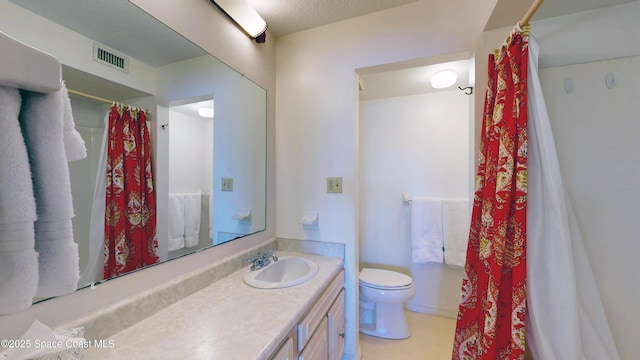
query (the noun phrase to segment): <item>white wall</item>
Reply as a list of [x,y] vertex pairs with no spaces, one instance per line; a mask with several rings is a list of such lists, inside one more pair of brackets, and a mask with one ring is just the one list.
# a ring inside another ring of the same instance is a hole
[[[282,37],[277,40],[277,83],[276,170],[277,235],[281,237],[345,243],[347,330],[345,355],[348,359],[357,355],[357,331],[358,212],[358,107],[356,69],[371,66],[473,50],[479,46],[483,27],[492,7],[483,7],[487,2],[442,1],[421,1],[341,22]],[[297,223],[304,211],[319,211],[319,224],[316,228],[306,229]],[[341,176],[343,180],[343,194],[326,194],[326,178],[330,176]]]
[[[469,97],[457,89],[442,92],[361,102],[359,132],[360,150],[360,262],[385,265],[408,269],[411,259],[411,251],[409,233],[410,206],[403,204],[401,193],[408,192],[416,197],[468,198],[470,177],[468,172],[469,152]],[[461,289],[458,282],[456,292]]]
[[210,191],[213,183],[212,177],[213,169],[213,120],[209,119],[192,117],[175,111],[170,111],[169,130],[169,167],[170,171],[169,178],[169,193],[190,193],[199,192],[206,193]]
[[463,271],[459,268],[455,269],[442,264],[413,264],[411,260],[410,215],[411,207],[403,203],[401,193],[407,192],[416,197],[469,198],[470,175],[469,170],[470,145],[469,140],[469,115],[470,97],[457,89],[433,93],[360,102],[359,138],[360,142],[360,223],[360,267],[371,266],[399,271],[413,276],[416,294],[406,306],[413,311],[456,317]]

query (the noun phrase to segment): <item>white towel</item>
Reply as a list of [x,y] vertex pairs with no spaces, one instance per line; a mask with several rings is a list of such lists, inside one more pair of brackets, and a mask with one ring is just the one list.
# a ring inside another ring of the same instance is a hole
[[63,98],[63,121],[64,127],[63,134],[63,138],[67,160],[72,161],[83,159],[88,156],[85,143],[78,131],[75,128],[75,123],[72,112],[71,104],[66,87],[66,83],[62,82],[61,94]]
[[169,194],[169,232],[168,251],[175,251],[184,248],[185,244],[184,232],[185,226],[184,197],[180,194]]
[[29,308],[37,291],[38,279],[38,255],[34,248],[34,223],[36,219],[36,208],[27,151],[18,120],[18,116],[21,104],[20,92],[16,88],[0,87],[0,290],[0,314],[6,314]]
[[27,148],[31,170],[38,218],[35,224],[35,249],[41,251],[39,258],[39,281],[37,297],[49,297],[67,294],[76,290],[79,277],[79,261],[77,244],[74,243],[70,222],[74,215],[72,201],[69,171],[64,143],[64,97],[68,94],[63,90],[48,94],[44,94],[21,90],[22,102],[19,119]]
[[411,213],[411,231],[412,261],[415,263],[443,263],[443,245],[442,222],[442,199],[426,198],[415,198],[412,200]]
[[201,217],[202,195],[201,193],[189,193],[184,195],[185,224],[184,231],[185,247],[193,247],[198,245],[199,241],[199,237]]
[[444,248],[444,259],[446,264],[455,267],[463,267],[466,261],[466,254],[469,230],[470,223],[469,208],[469,204],[468,199],[443,199],[443,226]]

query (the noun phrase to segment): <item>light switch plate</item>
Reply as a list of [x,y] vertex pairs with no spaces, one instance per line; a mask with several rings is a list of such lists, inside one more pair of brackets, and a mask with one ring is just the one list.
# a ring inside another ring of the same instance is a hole
[[221,191],[233,191],[233,178],[222,178],[221,183]]
[[327,193],[342,193],[342,177],[327,177]]

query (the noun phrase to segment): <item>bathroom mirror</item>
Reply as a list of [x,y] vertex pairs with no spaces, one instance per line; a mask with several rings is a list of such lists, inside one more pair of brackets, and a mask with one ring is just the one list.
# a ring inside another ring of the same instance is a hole
[[[58,58],[63,65],[63,77],[69,90],[76,127],[84,138],[88,151],[88,158],[70,164],[72,191],[76,216],[73,220],[75,241],[79,244],[81,278],[80,287],[102,280],[102,240],[100,232],[92,240],[90,223],[104,127],[104,118],[112,100],[149,109],[157,217],[157,233],[160,260],[165,261],[264,230],[266,225],[266,91],[126,0],[0,0],[0,31]],[[169,224],[176,216],[169,211],[170,195],[196,196],[200,218],[188,220],[199,225],[199,234],[195,242],[169,243]],[[120,60],[106,64],[93,58],[99,51],[105,51],[126,63],[121,67]],[[213,118],[197,115],[200,106],[213,109]],[[93,216],[99,225],[104,220]]]

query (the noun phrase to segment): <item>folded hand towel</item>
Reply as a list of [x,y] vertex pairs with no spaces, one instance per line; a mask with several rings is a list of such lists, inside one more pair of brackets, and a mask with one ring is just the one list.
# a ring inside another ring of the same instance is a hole
[[36,235],[35,249],[43,261],[39,261],[39,282],[37,294],[38,297],[48,297],[66,294],[73,292],[77,289],[79,277],[78,245],[72,241],[66,241],[66,239],[73,239],[73,232],[71,219],[54,222],[45,223],[37,220],[35,229]]
[[[19,119],[27,148],[31,170],[38,218],[35,224],[35,235],[36,249],[44,249],[39,258],[40,277],[38,296],[46,297],[63,295],[75,290],[68,287],[69,283],[77,284],[79,277],[78,260],[78,250],[73,240],[73,235],[70,229],[70,220],[74,216],[71,192],[69,171],[63,138],[64,124],[64,101],[63,96],[67,92],[59,91],[47,94],[22,91],[22,104]],[[47,269],[56,269],[57,274],[47,274]],[[47,241],[47,244],[39,244],[40,241]]]
[[34,222],[36,218],[36,208],[27,151],[18,120],[18,116],[21,104],[20,92],[16,88],[0,87],[0,273],[0,314],[6,314],[25,309],[31,306],[38,285],[38,255],[34,249]]
[[21,103],[20,92],[16,88],[0,87],[0,220],[0,224],[33,223],[36,219],[36,208],[27,150],[18,119]]
[[415,198],[412,200],[411,213],[411,231],[412,259],[414,263],[442,263],[443,259],[442,211],[442,199],[424,198]]
[[64,125],[63,138],[67,160],[72,161],[83,159],[87,156],[87,152],[85,143],[78,131],[75,128],[75,122],[72,113],[71,104],[66,86],[67,85],[63,82],[60,90],[63,98],[63,121]]
[[29,308],[32,304],[38,285],[38,254],[32,249],[28,249],[23,251],[16,251],[8,253],[0,252],[0,290],[0,314],[8,314]]
[[169,194],[169,232],[168,251],[174,251],[183,248],[185,245],[184,231],[185,227],[184,199],[181,194]]
[[469,208],[469,203],[467,199],[445,199],[443,202],[443,224],[444,246],[444,259],[446,264],[457,267],[463,267],[466,261],[466,254],[469,230],[470,223]]
[[199,237],[201,217],[202,194],[198,193],[190,193],[188,194],[184,194],[185,224],[184,232],[185,244],[186,247],[193,247],[198,245],[199,241]]

